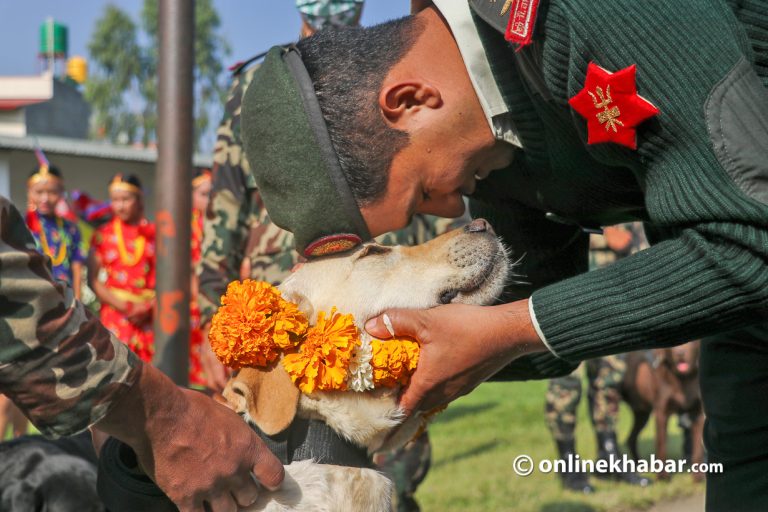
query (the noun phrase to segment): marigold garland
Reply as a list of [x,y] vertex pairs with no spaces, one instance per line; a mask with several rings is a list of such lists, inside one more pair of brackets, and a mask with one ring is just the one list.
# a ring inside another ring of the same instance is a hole
[[293,348],[299,343],[308,326],[307,318],[296,305],[282,299],[279,290],[265,282],[246,280],[242,282],[230,282],[225,295],[221,298],[222,305],[213,317],[209,337],[213,351],[226,366],[236,369],[252,366],[264,367],[277,359],[281,351]]
[[222,363],[234,369],[246,367],[264,367],[274,362],[283,354],[282,363],[294,383],[305,393],[309,394],[316,390],[345,390],[364,391],[380,386],[392,387],[407,384],[418,363],[420,346],[410,339],[392,339],[384,341],[362,337],[352,315],[339,313],[334,306],[328,314],[319,311],[316,324],[310,328],[307,318],[294,303],[284,300],[277,288],[265,282],[246,280],[229,284],[218,311],[213,317],[209,338],[213,350]]
[[373,378],[374,386],[382,385],[388,387],[407,384],[411,375],[416,368],[419,357],[419,346],[414,340],[395,338],[383,341],[375,339],[371,340],[372,353],[371,364],[373,371]]
[[303,393],[311,393],[315,390],[347,390],[346,379],[354,348],[360,344],[358,329],[355,325],[353,316],[349,314],[345,315],[338,313],[334,307],[326,318],[325,312],[319,312],[316,325],[309,329],[303,342],[297,351],[286,354],[283,359],[284,368]]

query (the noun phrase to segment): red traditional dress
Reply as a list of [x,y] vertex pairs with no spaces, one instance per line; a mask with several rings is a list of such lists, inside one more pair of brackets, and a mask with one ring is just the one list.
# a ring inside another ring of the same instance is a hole
[[[200,311],[196,294],[192,294],[190,308],[191,326],[190,343],[190,369],[189,378],[190,384],[201,385],[205,386],[206,382],[204,378],[200,356],[200,349],[203,342],[203,335],[200,323]],[[191,250],[192,272],[194,272],[202,257],[201,248],[203,233],[203,213],[196,209],[192,211],[191,240]]]
[[[106,274],[106,285],[117,298],[138,305],[154,301],[155,273],[155,226],[144,218],[136,224],[127,224],[115,218],[102,226],[95,232],[92,243],[95,254]],[[124,313],[106,304],[101,304],[100,316],[102,323],[127,345],[145,362],[151,362],[154,351],[153,324],[150,318],[139,324],[131,323]]]

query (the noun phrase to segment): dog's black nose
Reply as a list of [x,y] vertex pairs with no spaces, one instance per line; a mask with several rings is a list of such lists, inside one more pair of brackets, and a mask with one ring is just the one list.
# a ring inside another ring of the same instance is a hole
[[494,232],[490,224],[484,219],[480,218],[474,220],[464,228],[467,233],[477,233],[488,232],[494,235]]

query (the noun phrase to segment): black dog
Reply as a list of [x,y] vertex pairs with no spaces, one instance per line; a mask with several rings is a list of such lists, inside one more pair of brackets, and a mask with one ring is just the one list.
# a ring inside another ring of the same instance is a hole
[[11,441],[0,443],[0,512],[102,512],[104,508],[96,492],[97,459],[91,441],[90,433],[85,432],[74,437],[50,440],[40,436],[24,436]]

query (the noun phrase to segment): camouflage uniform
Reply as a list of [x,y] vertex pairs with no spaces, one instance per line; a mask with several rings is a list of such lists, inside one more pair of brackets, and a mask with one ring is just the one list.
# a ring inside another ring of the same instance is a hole
[[[589,408],[593,424],[596,432],[605,433],[614,432],[617,424],[620,399],[620,388],[626,368],[623,357],[615,355],[586,361],[587,378],[589,383],[588,394]],[[546,421],[556,440],[573,440],[578,406],[582,395],[581,373],[578,368],[568,376],[550,380],[546,397]]]
[[[597,433],[606,433],[615,432],[620,400],[620,388],[626,369],[626,364],[621,354],[586,361],[587,378],[589,385],[588,393],[589,407],[593,424]],[[546,421],[556,440],[573,440],[574,434],[577,408],[582,394],[581,376],[577,367],[570,375],[550,380],[546,397]],[[615,261],[640,249],[645,241],[640,225],[625,225],[614,228],[628,231],[632,239],[626,250],[618,253],[608,247],[605,236],[592,236],[590,242],[590,269],[596,269],[609,265]]]
[[141,363],[125,345],[112,336],[84,306],[75,300],[72,290],[62,282],[52,282],[50,259],[37,253],[34,240],[21,215],[8,199],[0,196],[0,392],[7,394],[44,435],[54,437],[73,435],[102,419],[113,404],[131,387],[138,377]]
[[[225,108],[224,117],[218,129],[214,152],[213,187],[204,225],[201,265],[198,269],[200,286],[199,299],[202,326],[210,321],[229,282],[240,278],[241,263],[247,258],[251,278],[278,284],[288,275],[295,264],[300,261],[300,255],[294,250],[293,235],[272,224],[258,192],[249,164],[243,153],[240,132],[240,109],[241,99],[257,66],[245,70],[243,64],[235,73]],[[419,510],[412,493],[423,479],[429,466],[431,452],[428,437],[425,433],[398,453],[383,454],[375,459],[383,462],[378,468],[388,474],[396,484],[397,495],[393,497],[398,511]],[[466,222],[468,218],[446,219],[430,216],[416,215],[408,228],[380,236],[375,240],[382,244],[417,245]]]
[[296,6],[303,20],[315,30],[319,30],[328,26],[352,26],[357,25],[362,11],[364,0],[296,0]]

